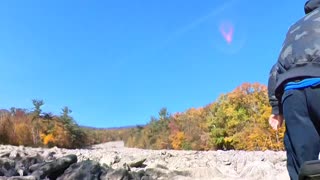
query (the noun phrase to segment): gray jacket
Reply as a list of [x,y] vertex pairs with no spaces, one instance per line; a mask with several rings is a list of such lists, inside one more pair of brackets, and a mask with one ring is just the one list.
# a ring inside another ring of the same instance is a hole
[[320,77],[320,7],[320,0],[310,0],[306,2],[304,7],[306,15],[290,27],[287,33],[285,40],[276,64],[272,68],[270,72],[268,84],[268,93],[270,105],[272,106],[272,114],[282,114],[282,110],[281,99],[284,89],[284,85],[288,82],[298,79],[302,79],[308,77]]

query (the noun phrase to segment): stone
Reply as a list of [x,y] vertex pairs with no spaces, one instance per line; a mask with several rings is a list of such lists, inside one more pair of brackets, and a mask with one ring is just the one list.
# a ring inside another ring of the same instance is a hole
[[79,162],[70,166],[69,168],[65,170],[65,171],[62,175],[57,178],[57,180],[76,180],[74,179],[81,180],[98,180],[100,179],[100,175],[101,173],[107,171],[100,166],[98,162],[95,162],[91,160],[87,160],[85,161]]
[[51,162],[47,162],[31,174],[37,178],[42,179],[43,179],[47,177],[57,177],[66,169],[72,164],[77,162],[77,156],[72,154],[60,158]]
[[131,167],[142,167],[144,162],[146,161],[146,158],[132,162],[131,162],[127,164]]
[[132,177],[126,169],[121,169],[123,168],[115,170],[111,169],[108,171],[103,173],[100,177],[101,180],[121,180],[119,179],[124,180],[133,180]]

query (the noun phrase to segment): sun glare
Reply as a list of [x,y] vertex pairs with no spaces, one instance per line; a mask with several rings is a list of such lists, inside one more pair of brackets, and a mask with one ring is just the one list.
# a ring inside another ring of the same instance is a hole
[[223,37],[228,44],[231,44],[233,39],[234,31],[234,26],[230,23],[225,22],[221,24],[220,27],[220,32]]

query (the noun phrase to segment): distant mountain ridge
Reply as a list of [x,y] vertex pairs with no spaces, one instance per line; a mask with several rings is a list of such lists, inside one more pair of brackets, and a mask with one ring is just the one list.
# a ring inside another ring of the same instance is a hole
[[117,127],[101,128],[89,126],[79,125],[81,128],[89,129],[94,130],[117,130],[128,129],[135,128],[139,126],[139,127],[143,127],[147,125],[132,125]]

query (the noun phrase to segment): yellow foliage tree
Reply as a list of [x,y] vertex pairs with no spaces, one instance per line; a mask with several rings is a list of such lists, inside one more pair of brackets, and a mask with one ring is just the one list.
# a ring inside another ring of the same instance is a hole
[[217,102],[211,109],[211,115],[207,122],[210,124],[211,140],[218,148],[229,149],[259,150],[272,149],[283,150],[282,139],[285,128],[281,128],[278,133],[274,131],[269,127],[268,118],[271,113],[271,108],[269,105],[266,86],[256,83],[251,84],[249,83],[244,83],[233,91],[220,97]]
[[49,146],[54,144],[55,142],[55,140],[53,134],[47,134],[47,135],[42,133],[40,136],[42,140],[44,145],[49,145]]
[[185,136],[184,132],[179,131],[177,132],[176,133],[171,135],[170,138],[171,144],[173,148],[173,149],[177,150],[181,150],[182,148],[183,143],[185,140]]

